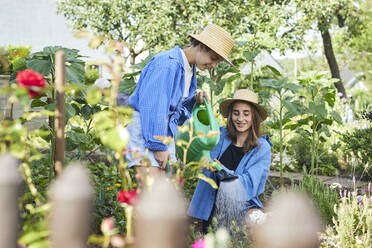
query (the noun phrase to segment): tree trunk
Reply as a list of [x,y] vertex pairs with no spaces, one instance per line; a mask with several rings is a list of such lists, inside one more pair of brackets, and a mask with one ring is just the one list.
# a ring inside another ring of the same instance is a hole
[[332,78],[339,79],[339,81],[335,83],[334,84],[337,89],[337,91],[342,93],[345,97],[346,93],[345,90],[340,74],[339,67],[336,60],[333,49],[332,44],[332,42],[330,34],[328,28],[323,29],[325,30],[320,29],[322,37],[325,55],[331,72]]

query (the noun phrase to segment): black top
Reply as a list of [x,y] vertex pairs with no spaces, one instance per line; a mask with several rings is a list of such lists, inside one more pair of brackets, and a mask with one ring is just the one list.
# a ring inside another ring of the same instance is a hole
[[222,155],[219,161],[227,168],[231,170],[235,171],[242,158],[244,155],[243,151],[243,147],[238,147],[234,145],[233,146],[232,142]]

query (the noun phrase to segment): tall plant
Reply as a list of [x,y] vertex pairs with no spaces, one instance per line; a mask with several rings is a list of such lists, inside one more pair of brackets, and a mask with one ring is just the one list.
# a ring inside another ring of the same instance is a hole
[[321,72],[309,71],[311,72],[304,73],[298,78],[298,82],[302,87],[300,91],[303,97],[301,103],[302,107],[300,113],[306,117],[294,124],[290,126],[291,129],[300,128],[311,137],[311,174],[313,175],[316,170],[319,156],[318,151],[318,147],[320,140],[325,138],[324,136],[330,136],[329,127],[335,122],[340,123],[343,121],[337,111],[331,110],[334,107],[336,90],[333,84],[337,79],[330,79],[325,72]]
[[283,171],[283,153],[285,145],[284,138],[285,138],[284,131],[286,129],[291,129],[291,119],[301,113],[301,103],[297,100],[293,100],[293,94],[297,92],[300,86],[290,82],[287,78],[282,78],[278,79],[261,79],[261,84],[266,87],[273,90],[276,93],[272,96],[278,101],[279,105],[278,109],[273,108],[272,113],[275,119],[267,124],[275,129],[279,130],[279,152],[280,158],[279,162],[280,168],[280,184],[282,188],[284,186]]

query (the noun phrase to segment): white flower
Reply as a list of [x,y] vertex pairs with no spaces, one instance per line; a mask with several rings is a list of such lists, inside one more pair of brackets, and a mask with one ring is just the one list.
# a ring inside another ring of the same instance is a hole
[[111,83],[106,79],[102,78],[100,78],[96,80],[94,84],[95,85],[99,87],[101,89],[103,89],[111,87]]
[[260,210],[255,210],[257,211],[253,211],[249,216],[251,222],[257,224],[261,225],[262,224],[266,221],[267,215]]
[[341,190],[342,186],[340,183],[333,183],[330,187],[331,189],[335,189],[340,188]]
[[363,242],[364,241],[360,240],[358,236],[355,236],[356,242],[358,244],[362,244]]

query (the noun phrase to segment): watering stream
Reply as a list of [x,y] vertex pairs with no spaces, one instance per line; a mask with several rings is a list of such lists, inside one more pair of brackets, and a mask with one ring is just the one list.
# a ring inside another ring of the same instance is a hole
[[221,182],[217,194],[215,204],[215,208],[213,217],[217,218],[217,225],[226,227],[226,229],[231,231],[231,224],[233,220],[238,226],[242,225],[244,221],[244,217],[246,212],[248,203],[245,189],[241,183],[238,179],[233,179],[235,180]]

